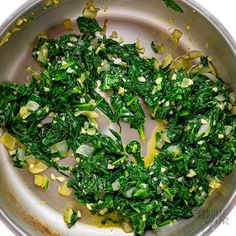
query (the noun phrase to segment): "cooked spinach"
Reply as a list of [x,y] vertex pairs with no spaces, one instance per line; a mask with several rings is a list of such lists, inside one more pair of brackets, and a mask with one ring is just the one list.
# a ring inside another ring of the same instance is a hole
[[[112,221],[118,224],[126,222],[131,224],[136,235],[144,235],[145,230],[154,230],[175,220],[191,217],[193,208],[204,203],[211,191],[219,186],[224,177],[232,171],[236,157],[236,120],[230,111],[235,104],[229,101],[231,96],[219,79],[213,82],[200,70],[195,70],[193,74],[182,69],[175,70],[155,66],[156,59],[141,56],[135,44],[120,44],[111,38],[95,36],[95,33],[101,29],[96,20],[83,17],[79,17],[77,21],[82,35],[71,34],[62,36],[58,39],[39,38],[38,42],[33,51],[33,57],[44,67],[38,76],[33,75],[28,84],[7,83],[0,86],[0,124],[26,146],[25,156],[31,155],[69,177],[68,187],[73,188],[78,201],[83,204],[94,214],[106,216],[103,222]],[[146,116],[142,103],[147,106],[154,120],[165,121],[167,127],[159,130],[156,134],[156,147],[159,151],[152,164],[145,169],[144,165],[145,159],[142,155],[140,142],[132,140],[124,146],[119,132],[111,130],[111,137],[101,133],[96,118],[98,109],[114,123],[126,122],[139,132],[141,140],[146,140],[144,127]],[[73,166],[61,166],[56,160],[65,158],[70,149],[78,163]],[[12,158],[16,167],[22,168],[27,164],[20,153],[20,148]],[[198,64],[209,69],[208,57],[202,57]],[[166,5],[182,12],[173,1],[165,1]],[[52,151],[52,146],[59,143],[63,148]],[[120,217],[114,219],[108,214],[115,213]],[[74,212],[74,217],[70,227],[78,219]],[[79,152],[81,146],[86,147],[87,151]]]

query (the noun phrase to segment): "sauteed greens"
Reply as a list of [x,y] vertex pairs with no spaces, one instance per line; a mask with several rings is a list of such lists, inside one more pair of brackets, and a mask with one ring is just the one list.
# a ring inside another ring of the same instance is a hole
[[[68,177],[68,183],[59,191],[66,196],[69,190],[73,189],[75,197],[94,214],[105,216],[103,222],[111,221],[124,227],[125,232],[134,231],[135,235],[144,235],[145,231],[150,229],[155,230],[176,220],[191,217],[193,208],[202,204],[213,190],[220,187],[224,177],[232,171],[236,155],[236,125],[235,114],[236,109],[234,96],[225,89],[225,85],[217,77],[208,57],[196,52],[191,52],[175,60],[169,55],[160,63],[154,58],[144,57],[139,43],[122,44],[107,36],[100,37],[96,32],[103,30],[94,18],[82,16],[77,21],[81,34],[62,35],[59,39],[50,39],[41,34],[32,55],[42,66],[41,73],[33,73],[32,78],[27,84],[5,83],[0,86],[0,124],[9,132],[1,135],[1,141],[8,149],[15,166],[21,168],[29,165],[30,172],[37,174],[51,166]],[[140,141],[132,140],[127,144],[123,144],[120,131],[110,130],[110,137],[100,132],[96,117],[105,115],[112,123],[126,122],[139,133],[141,140],[146,141],[144,126],[147,116],[141,104],[142,99],[154,119],[161,125],[156,134],[156,144],[157,154],[149,166],[142,154]],[[82,216],[70,209],[64,213],[64,218],[70,227]],[[36,175],[35,184],[47,190],[49,181],[46,175]],[[76,161],[76,165],[66,166],[58,163],[69,155]],[[190,68],[190,61],[200,56],[199,64]]]

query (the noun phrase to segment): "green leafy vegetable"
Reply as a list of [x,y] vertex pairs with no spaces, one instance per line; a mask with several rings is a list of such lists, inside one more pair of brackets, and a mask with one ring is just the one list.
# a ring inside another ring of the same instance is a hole
[[163,0],[166,7],[168,7],[180,13],[184,13],[184,11],[182,9],[175,1],[171,0]]

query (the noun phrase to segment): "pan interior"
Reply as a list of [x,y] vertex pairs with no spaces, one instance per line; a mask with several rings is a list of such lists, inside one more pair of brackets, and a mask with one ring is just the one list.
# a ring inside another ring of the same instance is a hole
[[[104,19],[109,19],[107,34],[110,35],[114,30],[125,39],[125,43],[131,43],[140,39],[146,50],[145,55],[154,56],[149,45],[153,41],[163,42],[165,48],[165,55],[170,53],[175,57],[182,55],[190,50],[200,50],[211,56],[215,65],[218,69],[220,77],[234,90],[236,84],[236,80],[232,75],[236,73],[236,68],[232,63],[235,58],[234,54],[224,38],[209,21],[204,18],[200,13],[183,2],[183,7],[185,11],[185,15],[180,15],[162,6],[162,1],[138,1],[130,0],[112,1],[96,1],[95,4],[101,8],[98,18],[99,22],[103,23]],[[0,205],[3,211],[21,228],[29,234],[46,235],[79,235],[87,236],[96,235],[133,235],[124,233],[121,229],[112,227],[104,228],[98,228],[100,219],[89,214],[85,208],[76,202],[73,197],[65,198],[57,194],[57,187],[61,184],[57,181],[51,182],[49,190],[45,193],[35,187],[33,183],[33,176],[25,170],[14,169],[5,149],[0,144],[0,184],[1,190]],[[67,0],[57,7],[43,10],[41,4],[35,4],[25,15],[32,11],[36,18],[12,36],[7,44],[0,48],[1,65],[0,63],[1,81],[15,81],[21,83],[26,82],[29,75],[25,70],[28,65],[35,69],[39,69],[38,65],[32,59],[31,52],[37,36],[40,32],[47,32],[48,37],[56,38],[65,33],[79,33],[75,23],[73,31],[66,31],[63,26],[63,19],[70,18],[74,20],[81,14],[85,1],[79,1]],[[163,228],[159,231],[157,235],[193,235],[199,233],[214,220],[227,203],[234,193],[235,185],[235,172],[226,178],[223,188],[213,194],[203,206],[197,209],[194,217],[188,220],[184,220]],[[82,219],[77,225],[69,230],[63,222],[62,213],[64,208],[72,207],[82,210]],[[132,138],[138,139],[138,134],[126,124],[122,124],[122,137],[125,144]],[[178,47],[174,46],[171,37],[171,33],[176,28],[180,29],[184,34]],[[150,138],[156,123],[149,118],[145,127],[146,136]],[[109,121],[103,116],[99,121],[100,128],[104,133],[108,133]],[[143,154],[147,153],[147,143],[143,143]],[[51,169],[44,173],[49,176],[53,173],[59,175]],[[203,213],[208,218],[201,217]],[[148,232],[147,236],[155,233]]]

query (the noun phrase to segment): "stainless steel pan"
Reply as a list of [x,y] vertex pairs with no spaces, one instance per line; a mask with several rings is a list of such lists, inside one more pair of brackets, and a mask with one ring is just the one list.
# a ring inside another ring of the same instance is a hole
[[[190,50],[201,50],[212,57],[215,66],[218,70],[219,75],[232,90],[236,91],[236,47],[235,42],[219,22],[208,12],[192,0],[186,1],[179,1],[185,12],[181,15],[169,9],[164,7],[161,0],[101,0],[94,3],[102,9],[98,17],[100,21],[109,18],[108,33],[115,30],[128,42],[132,42],[139,38],[147,49],[146,54],[151,55],[150,44],[152,40],[164,41],[166,52],[171,52],[174,56],[178,56]],[[50,191],[43,193],[33,185],[33,177],[25,171],[14,169],[5,150],[0,144],[0,219],[18,235],[79,235],[84,236],[99,235],[133,235],[124,233],[120,228],[97,228],[98,219],[87,214],[85,209],[75,202],[73,198],[67,199],[59,196],[56,190],[58,183],[51,183]],[[72,0],[62,0],[58,7],[52,6],[46,10],[42,8],[43,1],[37,0],[30,0],[19,9],[10,17],[5,22],[0,28],[0,39],[9,31],[19,18],[33,14],[33,19],[23,26],[20,31],[14,33],[4,45],[0,47],[0,81],[10,81],[25,82],[27,75],[24,68],[30,65],[34,68],[38,68],[31,56],[31,51],[37,35],[41,32],[46,31],[50,37],[56,37],[65,32],[62,21],[67,18],[75,19],[81,13],[86,1]],[[222,188],[215,192],[202,207],[196,209],[194,217],[188,220],[183,220],[162,228],[158,231],[158,235],[182,236],[193,235],[207,235],[213,231],[235,205],[236,197],[236,170],[225,179]],[[69,206],[73,206],[82,209],[83,220],[70,230],[65,226],[61,214],[64,208]],[[179,48],[174,47],[170,39],[170,34],[174,28],[179,28],[184,34]],[[127,138],[132,137],[133,133],[129,130],[123,135]],[[152,127],[151,120],[146,127],[150,135]],[[155,233],[148,232],[147,236]],[[74,26],[74,32],[78,31]]]

